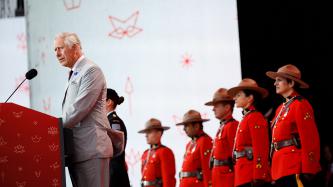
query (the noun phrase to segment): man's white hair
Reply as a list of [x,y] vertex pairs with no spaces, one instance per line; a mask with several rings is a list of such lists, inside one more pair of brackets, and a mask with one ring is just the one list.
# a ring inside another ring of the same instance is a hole
[[69,47],[70,48],[72,48],[74,44],[76,44],[80,46],[80,49],[82,49],[80,40],[76,33],[65,32],[59,33],[56,37],[56,39],[59,38],[65,39],[64,40],[65,45]]

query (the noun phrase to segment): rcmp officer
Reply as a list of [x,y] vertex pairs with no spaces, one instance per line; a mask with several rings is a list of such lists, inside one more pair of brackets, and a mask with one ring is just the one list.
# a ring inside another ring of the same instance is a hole
[[301,80],[301,71],[295,66],[290,64],[279,68],[277,72],[267,71],[266,75],[275,80],[276,93],[284,97],[286,101],[280,105],[276,111],[275,117],[273,118],[271,126],[272,130],[272,143],[271,147],[272,157],[272,171],[271,169],[272,178],[278,186],[285,186],[292,187],[300,185],[302,182],[305,187],[309,179],[320,170],[320,165],[319,161],[320,157],[320,149],[319,136],[315,121],[312,107],[308,101],[297,93],[296,89],[301,88],[309,88],[308,84]]
[[233,148],[234,144],[234,140],[238,123],[232,116],[234,105],[234,101],[232,97],[227,94],[227,89],[223,88],[219,88],[215,93],[212,101],[207,102],[205,105],[209,106],[213,106],[213,110],[216,118],[220,120],[220,126],[216,134],[213,144],[213,148],[211,153],[210,162],[210,168],[212,171],[212,187],[234,187],[234,171],[232,157]]
[[184,130],[187,135],[192,139],[186,146],[186,151],[185,153],[181,171],[179,174],[180,182],[180,187],[206,187],[211,186],[211,172],[209,168],[209,160],[211,152],[212,146],[212,139],[203,130],[203,122],[209,121],[206,119],[202,119],[200,113],[194,110],[189,110],[183,117],[183,122],[176,124],[177,125],[184,125]]
[[142,175],[141,184],[142,187],[175,187],[176,183],[175,174],[175,159],[172,150],[165,146],[161,144],[161,138],[164,131],[169,129],[169,127],[162,126],[160,120],[153,118],[146,122],[145,129],[139,131],[139,133],[145,133],[146,135],[147,142],[151,147],[145,151],[142,156],[142,166],[141,171]]
[[269,142],[268,125],[265,118],[260,112],[256,110],[255,105],[260,99],[265,97],[269,94],[267,90],[258,86],[254,80],[246,78],[241,81],[237,87],[234,87],[228,90],[228,94],[234,97],[236,106],[243,109],[243,117],[238,126],[235,138],[233,158],[235,159],[235,186],[241,187],[260,186],[269,185],[265,183],[270,181],[268,160],[269,158]]
[[[127,136],[127,132],[126,127],[124,123],[120,117],[117,114],[115,110],[117,106],[123,103],[124,99],[124,97],[119,97],[116,91],[112,89],[107,89],[107,94],[106,109],[108,113],[108,118],[111,128],[117,130],[121,131],[124,133],[125,141],[125,146],[126,148]],[[125,160],[125,151],[120,155],[111,159],[110,164],[110,187],[129,187],[130,185],[129,179],[127,171],[127,166]]]

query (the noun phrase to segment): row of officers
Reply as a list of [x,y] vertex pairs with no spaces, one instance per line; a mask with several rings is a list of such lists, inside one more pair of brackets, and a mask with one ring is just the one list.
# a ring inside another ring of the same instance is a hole
[[[270,71],[265,74],[275,80],[276,93],[284,97],[284,102],[277,108],[274,119],[269,124],[262,113],[256,110],[256,104],[268,95],[268,91],[260,86],[252,79],[247,78],[242,80],[239,85],[230,89],[220,88],[213,94],[213,99],[204,105],[212,106],[216,118],[220,120],[220,124],[214,139],[204,132],[203,126],[208,119],[203,119],[198,111],[190,110],[184,114],[182,121],[176,126],[183,126],[184,132],[192,139],[187,143],[179,178],[180,187],[234,187],[269,186],[289,187],[306,186],[310,183],[316,173],[320,172],[320,147],[319,136],[314,117],[313,110],[308,101],[296,91],[301,88],[309,88],[308,84],[301,79],[301,71],[295,66],[290,64],[279,68],[277,72]],[[138,132],[146,134],[147,143],[151,146],[142,154],[141,181],[141,187],[174,187],[176,183],[175,159],[172,150],[161,143],[162,134],[170,127],[163,126],[158,119],[152,118],[146,122],[145,128]],[[234,105],[243,110],[243,117],[239,122],[232,117]],[[115,177],[114,182],[121,178]]]

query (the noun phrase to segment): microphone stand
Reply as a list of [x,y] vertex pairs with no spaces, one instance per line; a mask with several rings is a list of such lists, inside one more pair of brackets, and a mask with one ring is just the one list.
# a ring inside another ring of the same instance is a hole
[[17,87],[14,91],[13,93],[12,91],[12,93],[5,102],[6,104],[7,102],[16,91],[23,83],[27,78],[25,78]]

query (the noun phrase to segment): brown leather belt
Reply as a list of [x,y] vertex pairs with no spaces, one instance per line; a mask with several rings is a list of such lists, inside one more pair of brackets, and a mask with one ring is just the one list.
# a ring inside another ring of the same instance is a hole
[[245,147],[244,150],[240,151],[234,151],[234,159],[243,158],[241,157],[246,157],[249,159],[247,160],[252,160],[253,158],[253,152],[252,147]]
[[153,181],[146,181],[142,180],[141,183],[141,187],[152,186],[158,187],[162,187],[162,180],[161,179],[157,179]]
[[229,160],[220,160],[213,158],[213,167],[220,166],[229,166],[231,163],[230,164]]
[[295,145],[294,140],[292,139],[288,139],[290,140],[286,140],[275,142],[273,142],[272,145],[275,151],[280,150],[282,148],[290,146]]
[[181,171],[183,172],[179,172],[179,177],[180,179],[184,178],[195,177],[199,180],[202,180],[203,178],[202,172],[197,171],[191,172],[185,172]]

